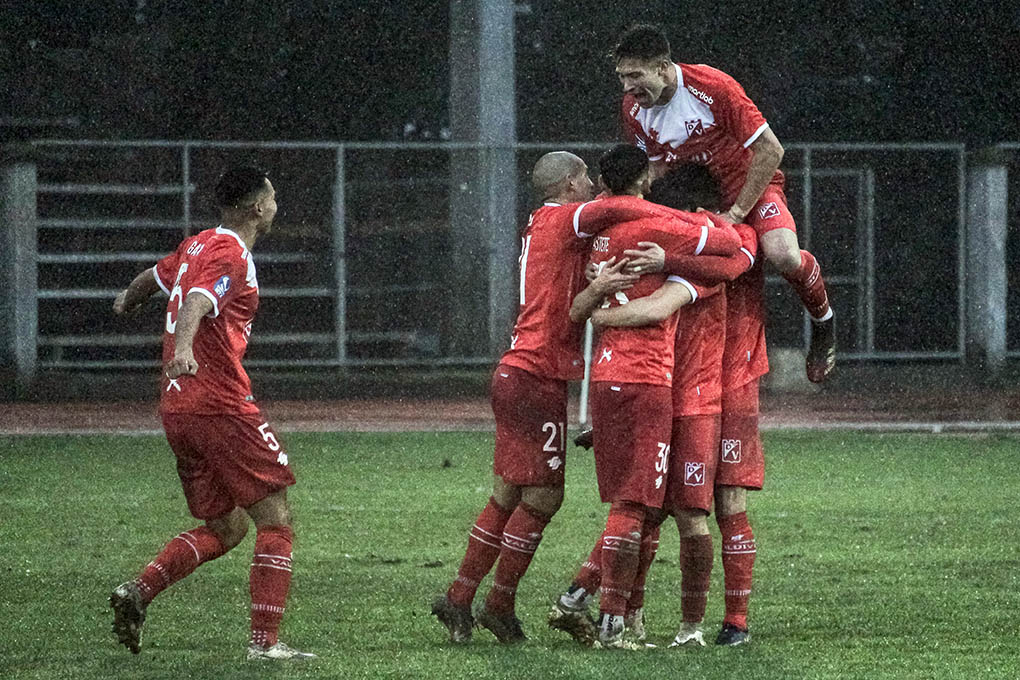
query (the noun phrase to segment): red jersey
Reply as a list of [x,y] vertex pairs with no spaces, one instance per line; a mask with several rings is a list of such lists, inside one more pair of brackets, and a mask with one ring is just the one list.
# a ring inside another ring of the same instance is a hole
[[[658,324],[636,327],[607,327],[602,330],[593,353],[592,381],[608,381],[671,386],[674,355],[674,343],[678,316],[674,314]],[[596,263],[601,263],[613,257],[622,258],[624,250],[636,248],[639,241],[654,241],[668,251],[693,250],[697,242],[688,231],[677,228],[676,221],[650,218],[618,224],[603,231],[593,240],[591,260]],[[659,288],[667,279],[666,274],[648,274],[640,278],[632,288],[618,292],[606,301],[605,307],[627,304],[630,299],[647,296]],[[693,296],[697,297],[696,289],[679,277],[670,276],[669,280],[677,281],[687,285]]]
[[519,312],[511,337],[510,349],[500,358],[502,363],[520,368],[540,376],[563,380],[580,380],[584,373],[584,361],[581,346],[582,325],[570,321],[569,312],[573,299],[584,285],[584,270],[587,263],[590,240],[576,234],[573,217],[579,204],[562,205],[547,203],[532,213],[522,239],[519,284]]
[[723,355],[723,387],[726,391],[740,387],[769,372],[765,335],[764,286],[764,270],[760,259],[749,271],[726,285],[727,306],[726,311],[726,342]]
[[251,393],[250,380],[241,364],[259,301],[255,267],[251,254],[239,236],[229,229],[218,227],[185,239],[174,252],[158,262],[154,268],[155,280],[169,297],[165,322],[163,345],[163,363],[169,362],[174,356],[177,316],[186,297],[194,292],[204,295],[212,301],[213,309],[200,323],[193,344],[193,352],[199,367],[195,375],[184,375],[172,380],[162,375],[160,413],[217,414],[245,414],[258,412]]
[[[631,96],[625,95],[622,102],[622,112],[625,134],[629,141],[645,151],[651,161],[664,160],[667,164],[692,163],[706,166],[721,186],[725,204],[733,204],[746,180],[752,154],[748,148],[768,127],[768,123],[737,81],[723,72],[706,65],[674,64],[679,86],[670,101],[665,104],[642,109]],[[771,182],[782,187],[784,180],[783,174],[777,170]]]

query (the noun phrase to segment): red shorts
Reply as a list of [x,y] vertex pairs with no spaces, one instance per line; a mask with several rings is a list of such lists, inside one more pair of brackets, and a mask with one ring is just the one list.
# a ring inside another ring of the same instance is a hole
[[761,489],[764,481],[764,456],[759,431],[759,380],[755,379],[740,387],[724,391],[719,463],[716,475],[716,485],[736,486],[751,489]]
[[491,385],[491,403],[496,423],[494,472],[507,483],[520,486],[563,486],[566,455],[567,381],[541,377],[516,367],[500,364],[493,374]]
[[672,396],[670,387],[636,383],[620,383],[600,381],[592,383],[591,406],[595,460],[600,497],[603,502],[630,501],[657,508],[661,507],[664,499],[668,469],[672,421]]
[[177,459],[177,469],[190,512],[196,518],[205,520],[221,517],[237,507],[246,508],[271,494],[295,483],[295,479],[288,465],[287,454],[266,421],[260,413],[241,415],[200,415],[164,413],[162,419],[168,442]]
[[769,184],[758,201],[745,218],[745,223],[752,227],[760,238],[763,234],[776,229],[788,229],[796,233],[796,224],[787,206],[786,198],[782,188],[773,184]]
[[721,417],[716,415],[707,415],[674,417],[667,489],[664,506],[667,510],[698,509],[710,513],[712,509],[719,448]]

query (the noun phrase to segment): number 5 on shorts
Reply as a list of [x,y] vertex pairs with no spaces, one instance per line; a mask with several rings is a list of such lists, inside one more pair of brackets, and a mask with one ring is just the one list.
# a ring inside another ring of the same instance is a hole
[[278,441],[273,433],[269,429],[269,423],[266,422],[258,427],[258,430],[272,451],[278,451],[280,448]]

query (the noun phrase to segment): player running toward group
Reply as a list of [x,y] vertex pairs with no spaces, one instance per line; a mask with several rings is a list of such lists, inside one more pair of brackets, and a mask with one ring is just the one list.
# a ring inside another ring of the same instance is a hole
[[[543,155],[535,165],[531,180],[544,205],[533,212],[522,235],[518,316],[507,350],[492,376],[491,401],[496,423],[493,494],[469,533],[467,549],[457,575],[444,596],[435,601],[431,611],[448,630],[452,643],[469,641],[475,620],[470,608],[480,582],[496,563],[493,585],[477,615],[477,623],[491,631],[501,643],[516,643],[526,638],[515,612],[515,592],[539,545],[543,530],[562,503],[566,460],[567,382],[583,377],[584,364],[580,349],[582,327],[568,319],[569,303],[584,282],[583,274],[590,248],[589,234],[576,231],[573,216],[580,202],[590,200],[593,186],[585,163],[576,155],[561,151]],[[619,273],[622,261],[601,282],[603,295],[627,289],[638,277]]]
[[220,557],[239,544],[248,531],[249,517],[256,526],[254,557],[250,570],[251,636],[247,654],[248,660],[290,660],[314,658],[314,654],[298,651],[277,640],[290,583],[293,534],[285,488],[295,483],[286,452],[252,397],[249,378],[241,364],[259,301],[255,267],[250,250],[257,239],[269,231],[277,210],[274,187],[264,172],[250,167],[232,167],[220,177],[214,192],[221,213],[222,225],[185,239],[174,252],[140,273],[117,297],[112,308],[117,315],[131,313],[160,289],[169,296],[165,317],[160,413],[190,512],[205,523],[172,539],[135,579],[119,585],[109,598],[114,612],[113,632],[135,654],[140,652],[141,632],[149,604],[161,592],[194,571],[200,565]]
[[724,216],[733,223],[747,222],[758,234],[762,252],[794,288],[812,319],[812,336],[806,361],[807,377],[813,382],[822,382],[835,367],[835,338],[833,314],[816,258],[798,245],[795,222],[787,207],[784,189],[785,177],[778,168],[785,151],[764,117],[733,78],[710,66],[673,63],[668,40],[659,28],[649,25],[636,25],[624,33],[614,51],[616,71],[623,88],[622,117],[628,140],[646,151],[653,165],[653,177],[661,175],[665,168],[682,162],[706,165],[722,186],[724,204],[731,205]]

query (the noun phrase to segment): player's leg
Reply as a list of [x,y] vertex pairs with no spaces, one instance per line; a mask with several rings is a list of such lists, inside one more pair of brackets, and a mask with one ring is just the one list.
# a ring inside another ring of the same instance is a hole
[[645,521],[643,525],[638,567],[628,603],[624,621],[626,631],[635,641],[644,642],[647,636],[644,623],[644,614],[645,588],[648,573],[658,551],[661,525],[668,515],[665,511],[657,508],[647,510]]
[[523,641],[525,637],[515,613],[515,599],[518,585],[526,572],[542,539],[543,531],[562,503],[563,497],[563,487],[560,483],[549,486],[528,486],[521,488],[521,499],[505,525],[492,587],[478,616],[480,624],[494,633],[500,642],[511,643]]
[[159,553],[134,580],[119,585],[109,597],[114,613],[113,630],[119,641],[136,654],[140,651],[141,630],[149,603],[161,592],[193,572],[197,567],[226,553],[243,539],[247,530],[247,517],[233,502],[206,457],[207,451],[202,441],[196,437],[208,423],[198,416],[167,416],[163,418],[168,440],[177,458],[178,472],[190,511],[197,518],[206,520],[205,525],[183,532],[168,542]]
[[680,563],[682,575],[681,590],[682,625],[671,646],[705,646],[702,625],[705,613],[713,563],[713,544],[707,521],[707,512],[696,508],[687,508],[674,513],[680,538]]
[[640,562],[640,548],[646,509],[642,504],[624,500],[612,503],[602,543],[602,579],[600,589],[600,612],[598,621],[599,641],[604,647],[623,647],[627,644],[623,637],[627,607]]
[[758,381],[756,380],[738,388],[727,390],[724,394],[722,431],[719,464],[716,477],[716,518],[722,538],[721,555],[724,573],[725,595],[725,613],[722,629],[716,640],[716,644],[735,645],[748,642],[748,606],[752,588],[753,567],[756,557],[756,545],[753,531],[747,515],[747,490],[762,488],[764,477],[764,458],[758,428]]
[[552,628],[564,631],[580,644],[589,648],[597,641],[598,631],[589,610],[592,601],[601,584],[603,532],[596,541],[592,550],[567,590],[560,595],[548,614],[548,625]]
[[519,502],[520,488],[505,482],[496,474],[494,481],[493,492],[488,502],[476,519],[469,533],[467,547],[456,576],[445,594],[434,601],[431,611],[448,630],[451,642],[462,643],[471,639],[474,622],[471,606],[480,582],[492,568],[499,556],[504,528]]
[[797,293],[812,320],[812,336],[806,363],[808,378],[813,382],[822,382],[835,367],[835,337],[833,313],[829,303],[826,287],[818,262],[811,253],[800,248],[793,220],[786,206],[785,197],[780,190],[769,188],[748,216],[748,224],[754,227],[759,235],[760,248],[768,261],[772,263]]

